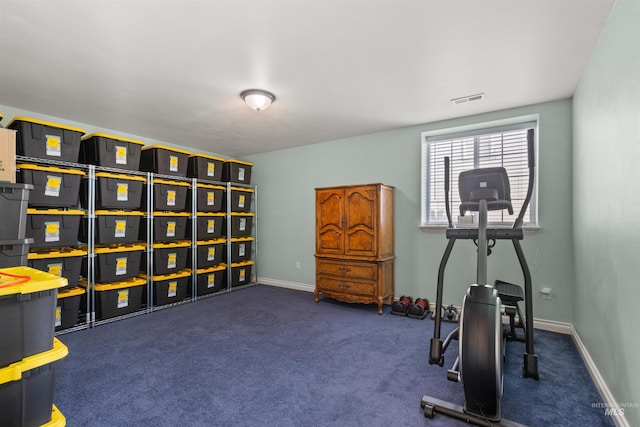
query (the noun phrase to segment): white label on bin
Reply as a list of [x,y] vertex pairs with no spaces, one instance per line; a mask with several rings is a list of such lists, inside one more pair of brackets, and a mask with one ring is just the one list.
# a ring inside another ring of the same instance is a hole
[[61,326],[62,308],[61,306],[57,306],[56,308],[55,315],[55,327]]
[[170,156],[169,159],[169,170],[172,172],[178,172],[178,157],[176,156]]
[[114,237],[117,238],[124,238],[126,234],[126,227],[127,223],[126,219],[124,220],[116,220],[115,223],[115,232]]
[[61,263],[53,263],[47,265],[47,269],[48,273],[54,275],[58,276],[62,276],[62,272],[63,264]]
[[214,176],[215,172],[215,163],[211,162],[208,162],[207,165],[207,176]]
[[215,247],[210,247],[209,249],[208,247],[207,260],[208,261],[213,261],[215,257]]
[[215,221],[210,219],[207,222],[207,233],[210,234],[214,233],[215,227]]
[[124,202],[128,201],[128,183],[117,183],[117,201],[124,201]]
[[46,139],[46,155],[60,157],[61,155],[61,140],[60,136],[54,135],[45,135]]
[[123,257],[119,258],[116,258],[116,270],[115,274],[118,275],[123,275],[127,273],[127,257]]
[[167,221],[166,237],[175,237],[176,226],[176,222],[174,221],[169,221],[168,223]]
[[243,243],[239,245],[238,251],[238,255],[241,257],[245,256],[245,244]]
[[177,253],[169,253],[167,259],[167,268],[170,269],[176,268],[177,264]]
[[239,195],[238,207],[240,208],[244,208],[245,206],[245,196],[243,195]]
[[167,193],[167,206],[175,206],[176,204],[176,191],[172,190],[168,190]]
[[214,287],[215,283],[215,273],[211,273],[213,274],[209,274],[207,278],[207,288],[211,288]]
[[58,176],[47,175],[47,178],[45,190],[45,196],[55,197],[59,197],[62,178]]
[[238,180],[240,181],[244,181],[245,179],[245,169],[242,167],[241,166],[238,170]]
[[124,289],[122,290],[118,290],[117,295],[117,308],[123,308],[128,307],[129,303],[128,298],[129,294],[129,290],[128,289]]
[[245,231],[246,229],[246,222],[247,222],[246,218],[240,218],[239,221],[239,230],[241,231]]
[[207,205],[210,206],[214,205],[215,199],[214,197],[215,193],[213,192],[207,192]]
[[177,294],[177,281],[170,281],[168,287],[168,297],[175,297]]
[[45,222],[45,242],[56,242],[60,240],[60,222],[56,221],[52,222]]
[[116,151],[115,149],[116,157],[115,163],[118,164],[125,164],[126,166],[127,160],[127,147],[125,146],[117,146],[116,144]]
[[243,268],[239,270],[239,282],[244,282],[246,276],[245,269]]

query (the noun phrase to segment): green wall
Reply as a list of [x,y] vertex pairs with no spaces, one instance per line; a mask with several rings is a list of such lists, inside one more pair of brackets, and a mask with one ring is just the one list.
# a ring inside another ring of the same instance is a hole
[[[443,230],[420,231],[421,132],[533,114],[539,114],[539,219],[541,230],[527,234],[523,246],[533,275],[534,289],[550,286],[553,290],[553,300],[543,300],[538,292],[534,298],[535,318],[572,322],[573,272],[571,217],[571,178],[572,110],[571,99],[552,102],[459,119],[427,124],[255,155],[245,158],[255,163],[253,178],[258,187],[259,202],[258,257],[258,275],[262,278],[305,285],[314,286],[315,216],[314,187],[381,182],[395,187],[395,293],[397,297],[404,294],[434,300],[438,266],[446,244]],[[459,242],[451,258],[446,277],[444,302],[460,305],[467,286],[475,280],[475,247],[469,242]],[[500,241],[489,261],[489,279],[499,278],[522,283],[521,275],[511,243]]]
[[[575,283],[574,325],[618,403],[640,404],[640,342],[638,338],[640,291],[639,279],[640,275],[640,217],[635,211],[640,205],[640,54],[638,47],[640,36],[640,2],[633,0],[617,0],[613,10],[574,95],[574,223],[574,237],[576,276]],[[624,413],[630,425],[640,426],[640,408],[627,408]]]

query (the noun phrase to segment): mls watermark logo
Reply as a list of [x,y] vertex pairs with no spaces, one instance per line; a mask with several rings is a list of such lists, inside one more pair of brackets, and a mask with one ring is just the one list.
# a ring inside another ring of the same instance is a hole
[[626,403],[612,404],[601,402],[595,402],[590,405],[594,408],[600,408],[604,409],[604,415],[612,417],[617,416],[624,416],[626,408],[640,408],[640,403],[637,402],[633,403]]

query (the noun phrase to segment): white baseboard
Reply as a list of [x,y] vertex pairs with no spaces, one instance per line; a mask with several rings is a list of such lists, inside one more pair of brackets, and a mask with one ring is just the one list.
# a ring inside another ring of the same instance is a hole
[[[591,357],[587,349],[573,325],[571,325],[571,335],[576,346],[603,400],[603,402],[593,402],[593,404],[601,404],[603,413],[607,409],[618,409],[620,407],[615,398],[609,389],[604,379],[600,373],[595,363]],[[624,414],[618,415],[613,415],[612,413],[611,417],[617,427],[631,427]]]
[[310,284],[292,282],[269,278],[259,277],[257,281],[259,283],[271,286],[279,287],[297,290],[309,292],[314,292],[315,286]]

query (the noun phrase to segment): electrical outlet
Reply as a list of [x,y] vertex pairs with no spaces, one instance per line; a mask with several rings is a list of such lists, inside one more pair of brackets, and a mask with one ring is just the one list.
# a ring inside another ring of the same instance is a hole
[[540,292],[542,294],[542,298],[547,300],[551,300],[552,298],[552,289],[549,287],[545,287],[541,289]]
[[300,261],[296,261],[296,269],[299,270],[301,269],[301,263]]

